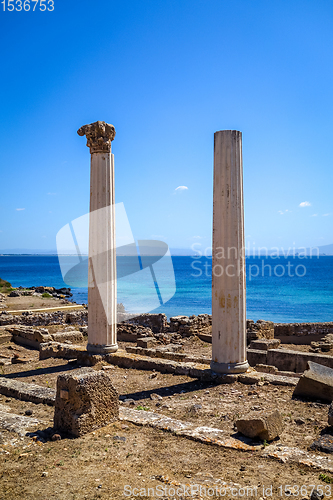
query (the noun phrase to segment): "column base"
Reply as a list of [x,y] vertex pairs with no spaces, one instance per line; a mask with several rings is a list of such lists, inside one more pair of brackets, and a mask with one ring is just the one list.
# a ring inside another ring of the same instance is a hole
[[87,351],[90,353],[95,354],[106,354],[116,352],[118,349],[118,344],[111,345],[107,345],[91,344],[88,343],[87,347]]
[[210,366],[212,371],[219,373],[225,374],[240,373],[246,372],[249,367],[248,361],[247,360],[243,362],[237,363],[222,363],[216,362],[212,360]]

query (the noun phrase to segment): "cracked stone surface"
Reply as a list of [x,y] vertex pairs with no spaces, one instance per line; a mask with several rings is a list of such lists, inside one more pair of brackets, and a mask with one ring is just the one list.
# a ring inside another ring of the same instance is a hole
[[32,428],[36,427],[40,422],[38,419],[28,417],[6,412],[0,410],[0,428],[19,434],[21,436],[25,436],[26,432]]
[[198,441],[205,443],[212,444],[226,448],[236,449],[242,451],[254,451],[260,449],[260,446],[255,446],[248,444],[246,438],[242,439],[237,439],[227,436],[223,430],[203,426],[197,427],[187,422],[184,422],[151,412],[126,408],[120,408],[119,415],[121,419],[140,425],[145,425],[166,431]]
[[293,462],[300,465],[304,465],[308,467],[315,468],[329,472],[333,473],[333,460],[327,456],[318,455],[310,453],[309,452],[296,447],[292,447],[275,445],[271,445],[262,455],[264,458],[268,458],[275,459],[283,463]]

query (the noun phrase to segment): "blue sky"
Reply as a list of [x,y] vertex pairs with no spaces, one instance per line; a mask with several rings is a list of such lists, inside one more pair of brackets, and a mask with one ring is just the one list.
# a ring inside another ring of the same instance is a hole
[[[117,128],[113,148],[116,171],[116,201],[124,203],[136,239],[160,238],[174,248],[190,248],[193,243],[200,243],[203,248],[211,246],[213,157],[213,137],[216,130],[237,129],[243,132],[245,231],[248,243],[258,246],[307,246],[333,244],[333,205],[332,190],[333,152],[332,93],[333,5],[331,1],[187,0],[117,1],[55,0],[54,12],[0,12],[1,62],[0,99],[0,157],[1,179],[0,214],[0,250],[11,248],[55,249],[55,235],[61,227],[89,210],[89,150],[76,132],[80,126],[100,119],[111,123]],[[189,188],[176,190],[180,185]]]

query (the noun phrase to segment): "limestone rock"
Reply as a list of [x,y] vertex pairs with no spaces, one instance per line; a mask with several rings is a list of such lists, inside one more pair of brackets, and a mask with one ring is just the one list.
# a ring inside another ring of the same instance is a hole
[[68,331],[62,332],[60,331],[53,334],[51,334],[52,340],[56,342],[60,342],[60,343],[68,341],[74,343],[83,341],[83,336],[81,332],[79,331],[74,330],[72,331]]
[[308,360],[308,370],[305,371],[299,380],[293,394],[295,396],[303,396],[326,401],[331,402],[333,401],[333,369]]
[[0,326],[18,324],[30,326],[36,326],[59,325],[67,324],[86,325],[88,321],[88,311],[85,309],[68,312],[60,311],[56,311],[48,313],[36,313],[32,311],[27,311],[18,316],[18,315],[13,316],[4,311],[0,312]]
[[6,331],[13,336],[15,341],[22,344],[27,345],[34,347],[38,347],[39,343],[50,341],[52,339],[47,329],[35,329],[29,326],[19,325],[14,325],[6,327]]
[[250,345],[250,349],[265,350],[273,349],[277,349],[280,345],[281,342],[280,339],[260,339],[256,340],[252,340]]
[[39,360],[47,359],[52,357],[54,358],[73,359],[77,359],[79,353],[83,351],[87,354],[85,346],[70,344],[62,343],[51,341],[52,342],[41,343],[39,346]]
[[41,403],[46,404],[53,406],[55,398],[55,393],[54,389],[37,385],[37,384],[21,382],[20,380],[8,379],[4,377],[0,377],[0,394],[24,401],[29,401],[37,404]]
[[146,337],[144,338],[138,338],[137,341],[137,346],[140,347],[146,348],[150,348],[156,345],[157,342],[155,338],[153,337]]
[[176,332],[182,337],[188,337],[194,335],[208,335],[209,340],[211,343],[211,334],[212,316],[207,314],[200,314],[197,316],[193,315],[189,317],[180,315],[176,316],[170,318],[170,332]]
[[116,420],[119,415],[119,404],[117,392],[113,386],[110,377],[103,371],[96,371],[90,368],[83,368],[72,372],[68,374],[59,375],[57,381],[57,392],[55,405],[54,422],[54,428],[77,437],[104,426]]
[[262,412],[260,413],[256,412],[247,416],[236,421],[236,425],[238,432],[248,437],[253,438],[257,437],[263,440],[271,441],[277,437],[281,434],[283,430],[283,426],[282,417],[280,413],[276,411],[270,413]]
[[309,448],[311,450],[316,450],[321,451],[327,453],[333,453],[333,436],[329,434],[323,434],[316,440],[315,440]]

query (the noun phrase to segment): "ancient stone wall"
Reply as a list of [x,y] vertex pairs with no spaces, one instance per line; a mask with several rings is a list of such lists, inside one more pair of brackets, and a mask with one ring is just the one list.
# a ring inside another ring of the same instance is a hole
[[333,322],[326,322],[324,323],[280,323],[274,324],[274,336],[278,338],[281,336],[293,336],[316,335],[325,335],[333,332]]
[[161,313],[159,314],[155,314],[145,313],[147,314],[142,314],[134,318],[127,319],[127,322],[136,325],[140,325],[147,328],[151,329],[153,333],[162,333],[168,330],[168,324],[166,315]]
[[246,324],[247,330],[247,341],[249,344],[252,340],[265,339],[274,339],[274,323],[269,321],[259,320],[256,323],[252,320],[247,320]]
[[182,337],[186,337],[200,333],[207,333],[211,334],[212,316],[208,314],[201,314],[197,316],[193,315],[189,317],[187,316],[175,316],[170,318],[170,332],[175,332],[179,333]]
[[88,322],[88,310],[81,310],[79,311],[74,311],[68,312],[58,311],[47,313],[40,313],[26,312],[19,315],[13,315],[2,312],[0,315],[0,326],[15,324],[18,324],[32,326],[43,326],[61,324],[71,324],[86,325]]
[[[188,316],[177,316],[171,317],[169,323],[165,314],[142,314],[134,318],[126,318],[126,314],[122,315],[118,314],[118,318],[123,321],[118,323],[119,334],[124,336],[123,340],[127,340],[128,336],[136,337],[154,335],[161,333],[178,333],[182,338],[200,334],[211,335],[212,316],[208,314],[203,314]],[[286,338],[295,337],[293,338],[308,337],[311,341],[329,334],[333,334],[333,322],[319,323],[275,323],[268,321],[260,320],[256,322],[247,319],[247,340],[249,344],[253,340],[279,338],[284,342]],[[5,311],[0,311],[0,326],[17,324],[35,327],[42,327],[52,325],[70,324],[84,326],[88,325],[88,309],[74,311],[57,311],[46,313],[28,311],[18,315],[9,314]]]

